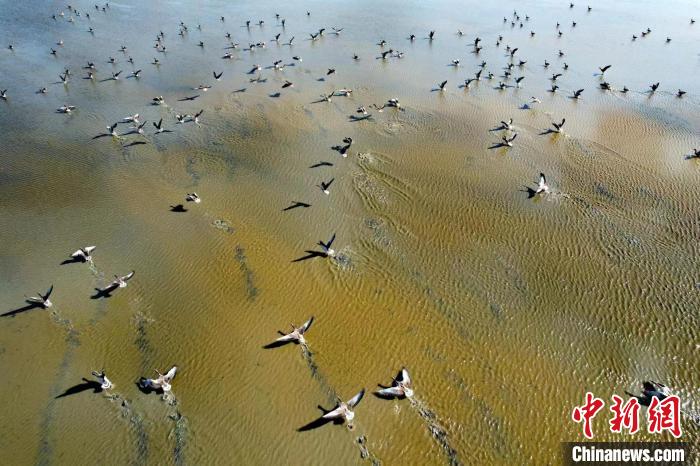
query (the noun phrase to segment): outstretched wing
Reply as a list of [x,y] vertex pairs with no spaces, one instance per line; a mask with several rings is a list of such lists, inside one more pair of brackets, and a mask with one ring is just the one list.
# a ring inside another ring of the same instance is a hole
[[350,407],[354,407],[359,404],[365,393],[365,389],[363,387],[363,389],[346,403]]
[[299,330],[299,333],[303,334],[309,329],[313,322],[314,318],[313,315],[309,320],[304,323]]
[[45,300],[49,298],[52,293],[54,287],[55,286],[51,285],[47,292],[41,297]]

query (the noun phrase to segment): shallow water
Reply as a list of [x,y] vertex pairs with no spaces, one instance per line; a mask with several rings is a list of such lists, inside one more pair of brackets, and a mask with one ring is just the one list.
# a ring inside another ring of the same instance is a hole
[[[81,464],[101,456],[116,464],[331,464],[363,463],[358,437],[365,436],[369,462],[419,464],[539,464],[559,462],[560,442],[583,439],[569,415],[588,389],[606,400],[649,379],[665,382],[680,394],[687,412],[699,412],[699,303],[696,264],[700,165],[684,158],[700,145],[698,40],[700,12],[694,2],[670,1],[660,14],[656,2],[591,2],[594,11],[562,2],[354,2],[241,2],[113,2],[105,14],[84,1],[72,4],[92,17],[50,19],[66,6],[57,2],[2,2],[0,44],[13,43],[16,51],[0,50],[0,88],[8,90],[8,100],[0,103],[0,311],[22,307],[24,295],[55,285],[53,312],[35,310],[0,320],[1,414],[0,449],[7,464]],[[296,431],[336,401],[387,383],[404,364],[413,375],[416,401],[385,401],[368,394],[356,410],[355,430],[330,425],[303,434]],[[527,64],[513,73],[526,78],[520,89],[495,90],[500,77],[457,88],[485,60],[498,77],[508,62],[504,45],[511,44]],[[173,404],[140,392],[135,381],[178,364]],[[308,335],[311,358],[295,346],[263,350],[291,322],[299,325],[313,314],[316,320]],[[148,120],[146,136],[91,139],[107,126],[134,112]],[[91,391],[55,398],[101,367],[115,384],[114,399]],[[373,111],[373,121],[349,122],[357,106],[383,102],[397,96],[406,110]],[[336,232],[337,259],[291,262]],[[135,269],[128,287],[103,300],[90,299],[94,288]],[[75,248],[95,243],[95,269],[81,264],[59,265]],[[499,121],[512,117],[518,136],[512,149],[490,148],[500,141]],[[250,83],[252,64],[292,63],[292,54],[304,58],[280,71],[263,69],[264,83]],[[617,90],[627,84],[629,94],[598,90],[597,66],[613,64],[605,77]],[[526,195],[544,171],[554,192],[536,200]],[[204,200],[183,214],[168,211],[193,190]],[[202,124],[176,125],[174,115],[202,110]],[[232,60],[221,60],[227,30],[240,45]],[[406,57],[378,61],[380,38]],[[515,9],[531,17],[522,29],[501,21]],[[342,87],[353,88],[353,95],[316,103],[320,95]],[[623,440],[608,432],[602,414],[594,423],[598,440]],[[346,159],[330,148],[349,136],[355,140]],[[570,67],[559,80],[560,94],[545,92],[565,61]],[[687,441],[698,442],[698,427],[687,418],[682,422]],[[140,80],[127,79],[129,54],[143,71]],[[87,60],[97,63],[97,81],[82,80]],[[565,134],[541,134],[560,118],[566,118]],[[165,31],[166,54],[151,48],[159,30]],[[153,135],[151,122],[162,117],[170,133]],[[68,85],[53,84],[67,66],[74,72]],[[63,103],[79,107],[71,116],[53,113]],[[282,212],[292,201],[306,201],[313,207]],[[329,197],[314,186],[335,177]],[[477,56],[469,45],[478,34],[485,49]],[[282,43],[295,36],[293,48],[269,42],[280,31]],[[265,49],[245,52],[246,43],[268,41]],[[320,26],[329,29],[319,41],[306,40]],[[530,110],[519,109],[532,95],[542,100]],[[167,106],[148,105],[155,95],[164,95]],[[190,26],[187,36],[177,36],[180,20]],[[566,97],[578,88],[586,88],[580,101]],[[122,68],[122,80],[99,82]],[[207,93],[191,90],[201,83],[214,85]],[[322,160],[334,162],[333,167],[307,168]],[[661,90],[647,95],[648,84],[659,81]],[[288,20],[283,30],[274,19],[275,12]],[[447,78],[447,92],[430,91]],[[213,80],[211,70],[225,71],[220,83]],[[193,102],[177,101],[194,93],[202,96]],[[680,100],[673,95],[678,87],[689,92]],[[247,18],[266,25],[243,27]],[[632,42],[648,26],[654,32]],[[280,89],[287,78],[295,87]],[[330,27],[345,27],[338,37]]]

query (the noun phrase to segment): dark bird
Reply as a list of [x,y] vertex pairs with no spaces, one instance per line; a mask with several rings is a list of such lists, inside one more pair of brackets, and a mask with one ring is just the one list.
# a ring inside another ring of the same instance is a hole
[[218,74],[214,71],[213,70],[213,75],[216,81],[219,81],[223,74],[223,72],[218,73]]
[[605,65],[607,66],[599,67],[601,74],[604,74],[607,70],[611,68],[612,65]]
[[660,84],[658,81],[657,83],[650,85],[651,91],[652,93],[656,91],[658,88]]
[[336,71],[336,70],[331,68],[330,70],[329,68],[326,74],[326,76],[328,76],[335,73]]
[[575,99],[579,99],[580,97],[580,96],[584,90],[585,89],[580,89],[575,91],[574,90],[573,97]]
[[441,91],[445,91],[446,89],[445,87],[447,83],[447,80],[446,80],[439,84],[439,90]]
[[565,123],[566,119],[565,118],[559,123],[553,122],[552,125],[555,129],[551,132],[560,133]]
[[330,193],[329,189],[332,184],[333,183],[335,178],[333,178],[327,182],[321,182],[319,186],[321,190],[324,194],[329,195]]
[[680,98],[681,97],[686,94],[686,91],[684,91],[680,89],[679,89],[676,95]]

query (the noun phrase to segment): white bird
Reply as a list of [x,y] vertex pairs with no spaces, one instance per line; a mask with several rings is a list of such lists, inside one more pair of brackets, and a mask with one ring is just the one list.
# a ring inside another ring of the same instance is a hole
[[186,197],[186,201],[190,202],[199,203],[201,202],[201,199],[196,192],[192,192],[194,193],[187,193]]
[[549,193],[549,186],[547,185],[545,175],[542,173],[540,173],[540,176],[537,189],[536,188],[535,195],[537,195],[543,193]]
[[124,276],[120,277],[116,275],[115,274],[115,279],[110,285],[110,287],[115,287],[124,288],[127,286],[127,282],[134,276],[135,272],[136,271],[133,271],[128,274]]
[[161,389],[165,392],[171,391],[171,383],[174,378],[177,371],[177,366],[173,366],[166,374],[162,374],[156,370],[155,372],[158,374],[158,378],[154,379],[148,378],[142,378],[140,383],[143,388],[151,388],[156,390]]
[[501,129],[506,130],[513,130],[513,124],[512,126],[513,120],[511,117],[507,122],[505,121],[501,121],[502,126]]
[[78,107],[71,105],[63,105],[57,109],[57,112],[62,113],[68,114],[70,113]]
[[339,400],[336,408],[322,416],[323,419],[342,419],[350,424],[355,415],[353,410],[359,403],[364,395],[365,391],[363,388],[360,392],[348,401],[344,402]]
[[80,260],[83,262],[92,262],[92,258],[91,253],[97,246],[85,246],[87,247],[82,247],[78,250],[71,254],[70,258],[71,257],[74,259]]
[[313,322],[314,318],[313,315],[309,320],[305,322],[302,326],[298,328],[292,324],[292,332],[286,334],[279,338],[275,340],[275,343],[295,342],[306,346],[306,341],[304,337],[305,332],[309,329]]
[[99,383],[101,384],[101,388],[104,390],[108,390],[112,388],[113,386],[112,382],[106,377],[104,370],[100,371],[102,372],[92,371],[92,375],[97,378]]
[[138,114],[131,115],[123,118],[123,122],[127,122],[140,123],[139,118],[139,114],[137,113]]
[[52,307],[53,305],[49,298],[53,290],[53,284],[45,294],[38,293],[37,292],[38,296],[32,297],[27,297],[26,300],[27,302],[37,304],[44,308],[44,309]]
[[414,393],[410,377],[406,369],[402,368],[398,375],[393,379],[391,387],[381,389],[376,392],[379,395],[385,397],[412,397]]

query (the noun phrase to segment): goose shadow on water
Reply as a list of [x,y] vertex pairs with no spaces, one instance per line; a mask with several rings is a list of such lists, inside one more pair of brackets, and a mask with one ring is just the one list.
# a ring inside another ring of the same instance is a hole
[[38,308],[42,308],[41,304],[37,303],[33,303],[28,301],[26,305],[16,309],[7,312],[0,315],[0,317],[13,317],[18,314]]
[[496,143],[489,147],[488,148],[489,150],[493,150],[501,148],[507,148],[508,146],[508,145],[502,142],[498,142],[500,143]]
[[73,386],[69,388],[63,393],[55,397],[56,399],[73,395],[89,390],[93,390],[93,393],[96,394],[102,392],[103,390],[100,383],[96,381],[90,381],[82,377],[83,383],[78,384]]
[[321,257],[325,258],[329,256],[327,254],[323,252],[310,250],[306,250],[307,255],[298,258],[293,260],[292,262],[299,262],[320,257]]
[[522,187],[524,188],[518,191],[522,192],[527,193],[528,200],[529,199],[531,199],[535,197],[536,195],[536,191],[533,189],[529,187],[525,186]]
[[93,140],[101,138],[106,137],[112,136],[112,134],[106,133],[102,133],[97,135],[92,138]]
[[540,136],[554,134],[554,135],[558,134],[562,134],[555,131],[550,128],[549,128],[537,134],[540,135]]
[[349,121],[351,122],[370,121],[374,121],[373,116],[371,114],[359,117],[354,115],[350,115],[349,117]]
[[176,205],[171,205],[170,207],[170,211],[172,212],[179,213],[183,213],[188,211],[189,210],[185,208],[183,204],[178,204]]
[[78,257],[74,257],[67,259],[63,260],[60,264],[60,265],[64,265],[78,263],[86,263],[87,261],[81,257],[80,256]]
[[343,424],[343,418],[331,419],[326,419],[322,417],[324,415],[325,415],[333,410],[327,410],[320,405],[316,406],[322,413],[322,416],[298,428],[297,431],[300,432],[304,432],[316,429],[330,423],[337,425]]
[[90,297],[94,300],[99,299],[106,299],[112,297],[112,292],[118,288],[118,285],[112,285],[108,287],[100,289],[101,288],[95,288],[96,293]]
[[247,88],[242,88],[235,90],[231,92],[233,94],[238,93],[242,93],[246,92]]
[[143,141],[136,141],[123,145],[124,148],[126,148],[134,146],[147,144],[147,142]]

